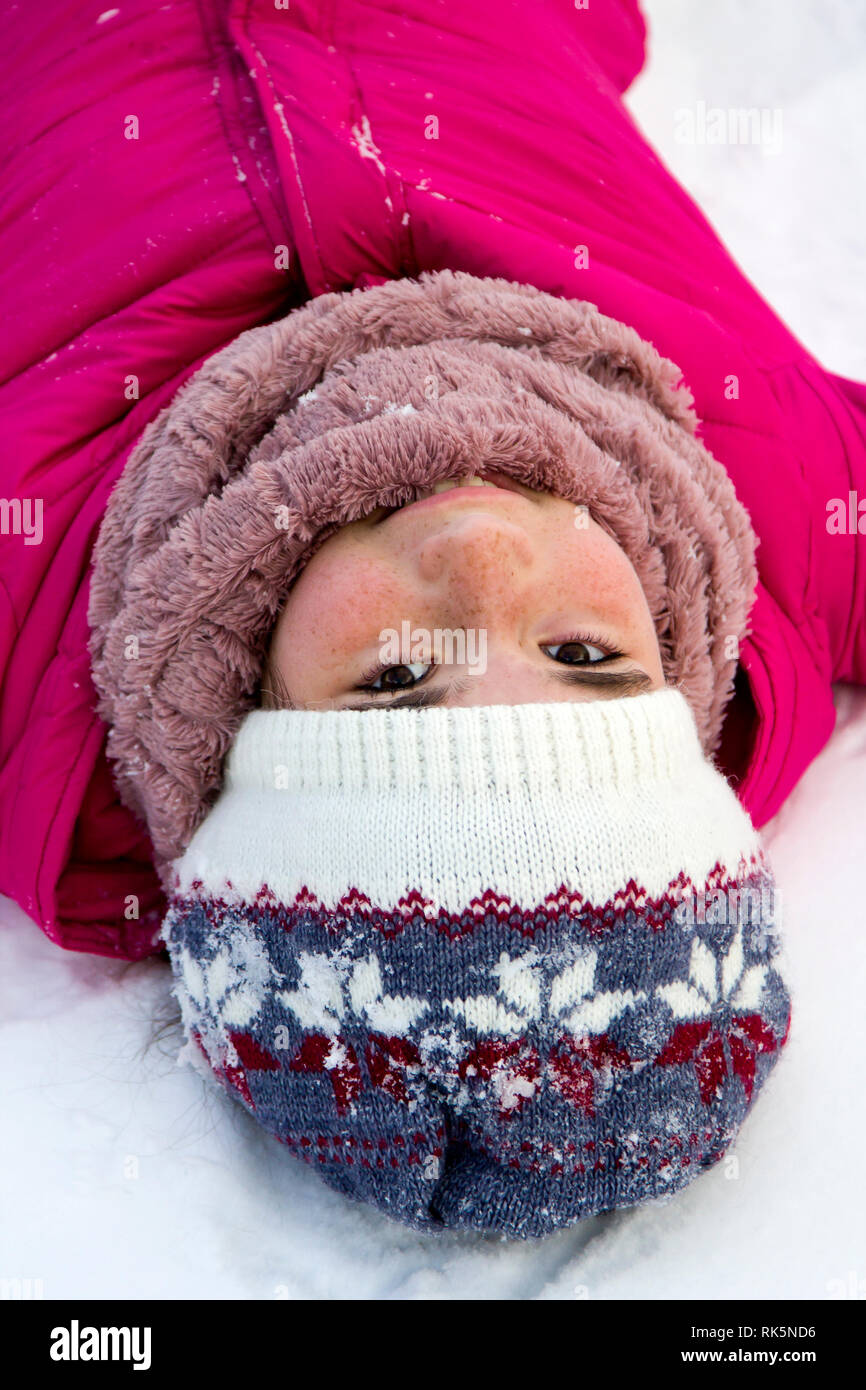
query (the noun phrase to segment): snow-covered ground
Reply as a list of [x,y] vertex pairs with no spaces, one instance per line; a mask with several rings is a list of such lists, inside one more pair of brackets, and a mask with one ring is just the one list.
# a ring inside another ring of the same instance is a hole
[[[847,0],[725,0],[645,0],[642,6],[650,27],[650,62],[628,94],[628,105],[659,154],[709,218],[740,265],[791,329],[829,370],[862,381],[866,376],[866,247],[863,242],[866,225],[866,5]],[[687,143],[688,123],[679,113],[690,110],[697,126],[703,112],[706,134],[712,110],[758,110],[768,138],[759,144]]]
[[[666,1204],[601,1217],[542,1241],[520,1244],[453,1234],[425,1238],[339,1197],[262,1134],[241,1109],[174,1062],[170,1044],[154,1043],[155,1020],[165,1014],[170,975],[164,963],[125,966],[59,951],[12,904],[0,903],[0,1277],[39,1280],[45,1297],[558,1299],[766,1297],[821,1299],[866,1292],[866,1247],[862,1179],[866,958],[862,866],[866,849],[866,691],[838,688],[839,723],[832,740],[766,833],[783,895],[795,1022],[787,1051],[739,1137],[734,1154]],[[712,7],[689,0],[648,0],[652,57],[631,98],[631,107],[661,155],[699,202],[763,293],[826,366],[847,376],[866,377],[866,276],[863,272],[866,11],[843,0],[718,0]],[[782,109],[782,145],[774,155],[754,146],[682,144],[676,139],[678,110],[709,106]]]

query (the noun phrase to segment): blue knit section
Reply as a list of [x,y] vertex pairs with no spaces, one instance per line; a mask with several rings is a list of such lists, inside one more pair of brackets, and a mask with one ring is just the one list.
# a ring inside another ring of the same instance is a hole
[[775,964],[779,941],[766,907],[771,884],[760,874],[738,885],[752,891],[751,905],[689,921],[670,904],[659,914],[626,907],[607,928],[593,915],[512,915],[510,922],[491,912],[456,936],[424,920],[344,915],[338,930],[318,913],[186,898],[174,903],[164,926],[188,1030],[200,1043],[214,1069],[268,1131],[316,1168],[329,1185],[419,1229],[469,1228],[525,1237],[544,1235],[588,1216],[672,1193],[717,1161],[729,1145],[779,1054],[789,1026],[789,997]]

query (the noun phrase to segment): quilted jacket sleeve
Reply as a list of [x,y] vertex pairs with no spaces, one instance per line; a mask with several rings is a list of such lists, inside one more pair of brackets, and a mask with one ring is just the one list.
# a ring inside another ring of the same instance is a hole
[[826,633],[828,667],[832,680],[866,684],[866,385],[825,370],[815,360],[804,356],[795,366],[775,371],[773,378],[793,447],[798,447],[801,467],[808,486],[810,499],[812,550],[809,558],[810,578],[809,606],[819,615]]
[[275,172],[248,73],[217,24],[205,24],[195,2],[160,7],[134,0],[112,9],[63,0],[47,9],[37,5],[5,6],[0,72],[4,93],[0,123],[5,208],[0,226],[0,288],[9,330],[0,335],[0,489],[13,521],[0,538],[0,892],[14,898],[54,941],[72,948],[131,958],[154,951],[161,902],[145,831],[117,800],[104,754],[105,729],[97,717],[87,651],[87,597],[90,554],[111,488],[140,433],[199,362],[248,328],[292,307],[298,295],[297,266]]

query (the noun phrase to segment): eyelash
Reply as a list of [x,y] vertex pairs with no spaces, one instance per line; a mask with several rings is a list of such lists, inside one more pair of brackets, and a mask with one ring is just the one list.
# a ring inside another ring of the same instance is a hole
[[[589,666],[598,666],[620,658],[625,654],[617,650],[607,651],[605,640],[595,633],[582,632],[569,635],[554,643],[543,644],[547,646],[563,646],[571,644],[581,644],[596,647],[607,652],[601,660],[585,663]],[[361,675],[359,684],[355,689],[375,695],[386,695],[399,693],[399,690],[384,690],[372,688],[372,682],[396,665],[405,665],[409,663],[380,663]],[[427,680],[435,668],[435,664],[431,663],[430,670],[410,687],[404,689],[413,689]]]

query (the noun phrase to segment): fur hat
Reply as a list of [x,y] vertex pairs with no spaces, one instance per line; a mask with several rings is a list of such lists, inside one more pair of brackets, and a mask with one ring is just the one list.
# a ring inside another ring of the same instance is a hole
[[583,506],[621,545],[638,574],[655,624],[666,681],[680,688],[693,711],[704,752],[716,751],[737,664],[728,639],[742,639],[756,584],[754,533],[724,469],[698,440],[690,395],[676,368],[633,331],[585,302],[561,299],[527,286],[445,270],[354,292],[323,295],[281,320],[246,332],[203,365],[145,432],[110,498],[95,549],[89,610],[93,672],[120,797],[146,820],[163,880],[220,791],[224,758],[245,716],[256,703],[269,636],[294,579],[330,533],[381,506],[399,506],[440,480],[491,468]]

